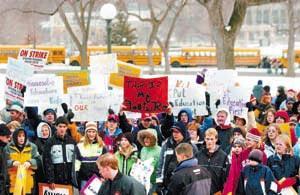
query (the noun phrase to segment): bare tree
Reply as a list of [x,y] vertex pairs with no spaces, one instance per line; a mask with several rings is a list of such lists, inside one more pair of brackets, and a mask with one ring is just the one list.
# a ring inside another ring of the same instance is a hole
[[215,42],[216,46],[216,52],[218,69],[235,69],[234,58],[234,47],[236,38],[240,30],[244,20],[246,12],[248,6],[254,6],[271,3],[283,2],[287,0],[234,0],[232,12],[229,16],[228,22],[226,22],[224,15],[224,11],[223,7],[224,3],[224,0],[197,0],[197,2],[204,6],[208,12],[211,28],[211,32]]

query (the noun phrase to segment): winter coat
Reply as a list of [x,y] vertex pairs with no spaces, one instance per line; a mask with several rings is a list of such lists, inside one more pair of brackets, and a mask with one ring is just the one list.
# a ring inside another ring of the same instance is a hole
[[[50,127],[48,123],[44,122],[42,122],[38,125],[37,130],[37,138],[35,142],[35,143],[38,148],[39,154],[42,155],[44,151],[44,146],[48,139],[51,137],[52,133],[51,127]],[[43,138],[42,135],[42,126],[44,125],[48,125],[49,129],[49,137],[47,138]]]
[[13,194],[14,191],[18,168],[13,166],[13,161],[18,161],[22,164],[26,162],[30,162],[31,166],[27,169],[26,174],[26,192],[24,193],[33,193],[32,191],[34,187],[35,184],[34,179],[35,170],[37,169],[37,160],[38,162],[40,157],[36,146],[36,145],[27,140],[27,136],[25,132],[25,143],[22,150],[18,146],[17,142],[17,138],[18,134],[21,130],[16,130],[13,134],[13,141],[6,145],[5,150],[4,148],[5,153],[5,157],[6,159],[10,184],[9,192]]
[[261,85],[255,85],[252,90],[252,92],[255,98],[259,101],[261,98],[263,91],[263,86]]
[[300,138],[300,123],[297,123],[295,129],[294,129],[296,137],[298,138],[296,139]]
[[262,195],[266,194],[268,195],[277,194],[277,185],[276,185],[274,176],[271,171],[270,168],[264,165],[260,164],[256,165],[258,166],[252,166],[248,165],[242,170],[241,174],[238,187],[237,192],[236,194],[241,195]]
[[50,138],[46,143],[44,147],[43,160],[44,167],[46,175],[46,179],[47,183],[51,183],[62,184],[68,185],[74,182],[75,176],[72,168],[75,160],[75,154],[74,156],[75,148],[75,142],[70,136],[66,134],[63,138],[59,137],[56,134]]
[[[248,158],[250,153],[252,150],[251,148],[247,148],[243,150],[240,155],[241,155],[242,165],[244,167],[246,166],[248,162]],[[262,164],[266,165],[267,163],[267,157],[265,153],[264,152],[264,147],[263,144],[260,148],[256,148],[262,151],[263,153],[263,157]]]
[[[283,177],[288,178],[293,177],[295,178],[298,174],[300,164],[300,160],[299,157],[295,156],[292,156],[288,154],[285,154],[280,157],[278,154],[274,154],[268,158],[267,165],[271,170],[278,181],[282,179]],[[294,186],[297,191],[297,186],[299,186],[299,179],[297,179],[297,182],[295,186]]]
[[96,164],[96,161],[100,155],[106,153],[106,148],[103,146],[99,146],[99,142],[95,142],[91,144],[84,145],[84,144],[85,143],[82,142],[78,143],[76,149],[75,148],[76,154],[75,167],[75,171],[79,173],[78,174],[77,176],[79,180],[83,180],[87,181],[90,178],[95,174],[99,176],[99,171]]
[[163,183],[164,187],[167,187],[170,181],[170,177],[172,176],[172,172],[174,171],[176,167],[178,162],[176,157],[175,150],[176,146],[180,144],[181,143],[190,143],[193,147],[193,154],[195,154],[198,152],[197,147],[193,144],[191,144],[190,139],[189,137],[184,137],[183,141],[179,143],[177,143],[174,141],[172,136],[170,136],[163,145],[161,149],[158,166],[156,174],[156,183]]
[[133,178],[126,175],[121,174],[123,173],[118,172],[113,181],[109,180],[109,179],[104,182],[101,186],[100,191],[99,189],[98,195],[115,195],[119,194],[126,195],[146,195],[146,191],[145,187]]
[[211,175],[209,171],[205,168],[204,168],[199,165],[198,166],[198,161],[196,158],[192,158],[183,161],[178,164],[175,170],[173,175],[170,180],[170,184],[168,186],[168,191],[167,195],[196,195],[194,194],[208,195],[210,194],[211,180]]
[[137,163],[138,156],[138,152],[136,146],[129,146],[132,148],[128,151],[123,151],[120,147],[119,151],[116,152],[115,155],[117,157],[118,161],[118,167],[121,173],[125,175],[130,175],[130,173],[132,166],[136,161]]
[[265,153],[267,158],[268,158],[273,155],[275,154],[275,148],[271,142],[272,141],[270,141],[267,139],[264,146],[264,153]]
[[0,195],[4,195],[7,194],[7,187],[9,180],[8,182],[7,168],[5,156],[4,149],[6,145],[6,143],[0,141]]
[[254,107],[256,108],[254,112],[256,121],[257,123],[262,124],[264,123],[264,119],[266,118],[266,111],[271,108],[272,108],[274,107],[270,104],[265,104],[260,103]]
[[275,109],[278,110],[279,110],[281,103],[285,101],[287,97],[287,96],[284,92],[283,90],[283,93],[280,94],[276,96],[275,103]]
[[228,159],[226,154],[217,144],[216,149],[213,153],[209,153],[206,147],[204,148],[196,154],[196,158],[198,159],[198,163],[200,166],[205,168],[210,172],[211,176],[211,193],[215,193],[222,190],[223,189],[223,185],[225,182],[227,174],[227,169],[229,168]]
[[118,149],[117,141],[116,141],[119,135],[122,134],[122,129],[118,128],[116,128],[116,129],[112,135],[110,133],[108,129],[106,128],[105,130],[100,132],[101,137],[103,137],[103,140],[108,151],[108,152],[113,153],[115,153]]

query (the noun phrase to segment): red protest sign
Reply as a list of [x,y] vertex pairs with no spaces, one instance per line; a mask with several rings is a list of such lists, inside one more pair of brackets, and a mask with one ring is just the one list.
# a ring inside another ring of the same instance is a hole
[[124,81],[124,105],[126,106],[126,110],[134,112],[147,113],[152,113],[165,112],[168,105],[168,77],[164,77],[145,79],[141,78],[129,77],[125,76]]

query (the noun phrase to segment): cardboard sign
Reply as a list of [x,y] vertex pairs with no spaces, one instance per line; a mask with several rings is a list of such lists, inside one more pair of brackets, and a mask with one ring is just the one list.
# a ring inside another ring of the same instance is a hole
[[73,121],[100,121],[106,118],[108,113],[107,112],[109,106],[107,100],[108,102],[108,98],[112,98],[107,96],[107,94],[91,93],[76,93],[74,94],[70,94],[70,107],[75,115]]
[[43,105],[47,105],[48,108],[56,108],[62,103],[61,101],[61,97],[63,94],[63,82],[62,77],[58,77],[54,75],[47,75],[41,74],[39,75],[35,75],[27,80],[26,83],[26,90],[24,100],[24,105],[27,106],[37,106],[39,107]]
[[196,85],[195,82],[185,81],[178,79],[175,80],[177,81],[173,81],[171,86],[170,84],[169,87],[169,101],[171,101],[174,105],[173,109],[173,113],[176,115],[181,109],[189,107],[193,112],[193,116],[203,116],[208,114],[206,107],[205,89],[204,87],[200,85]]
[[78,86],[82,86],[90,84],[89,83],[89,75],[88,71],[71,71],[67,72],[63,72],[56,74],[59,76],[63,76],[63,79],[64,93],[68,93],[67,92],[68,87]]
[[73,195],[73,191],[72,186],[68,185],[65,185],[55,184],[55,188],[56,189],[52,190],[49,188],[49,184],[45,183],[41,183],[37,184],[39,185],[39,195],[51,195],[55,194],[64,195]]
[[99,73],[104,74],[108,74],[112,72],[116,72],[117,70],[117,55],[114,53],[110,54],[105,54],[90,56],[90,68],[91,72]]
[[97,195],[99,191],[102,184],[101,180],[94,174],[87,182],[85,186],[81,189],[80,194],[83,195]]
[[220,107],[223,108],[227,108],[229,111],[232,117],[235,116],[246,116],[247,118],[247,111],[246,104],[249,100],[249,93],[245,93],[247,92],[241,87],[230,87],[229,89],[224,92],[220,99]]
[[5,89],[5,95],[6,99],[13,101],[17,101],[21,103],[22,105],[24,102],[24,97],[23,93],[25,85],[26,79],[32,77],[33,73],[33,68],[29,65],[20,60],[16,60],[12,58],[9,58],[8,61],[6,74]]
[[32,65],[35,69],[42,69],[47,62],[48,54],[49,56],[49,51],[42,50],[30,49],[20,49],[18,56],[18,59],[21,60],[22,60],[27,63]]
[[124,85],[124,105],[127,107],[126,110],[134,112],[149,113],[154,113],[165,112],[168,105],[168,77],[152,78],[148,79],[129,77],[125,76]]

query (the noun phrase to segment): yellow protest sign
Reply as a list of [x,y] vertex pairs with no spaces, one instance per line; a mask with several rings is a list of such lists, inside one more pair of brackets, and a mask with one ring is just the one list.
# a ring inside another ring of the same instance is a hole
[[89,83],[89,72],[87,71],[70,71],[66,72],[63,72],[57,73],[57,76],[61,76],[63,77],[63,81],[64,93],[67,93],[67,89],[68,87],[81,86],[88,85]]

